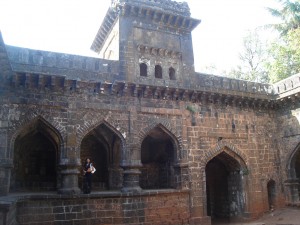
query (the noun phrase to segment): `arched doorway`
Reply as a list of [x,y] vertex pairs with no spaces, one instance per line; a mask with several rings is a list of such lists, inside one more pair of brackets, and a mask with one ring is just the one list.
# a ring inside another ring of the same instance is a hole
[[285,184],[287,188],[286,191],[287,189],[286,195],[287,193],[287,201],[290,203],[294,203],[299,201],[300,197],[300,144],[299,144],[293,153],[288,161],[287,169],[288,175],[288,180],[285,181]]
[[[120,168],[122,140],[121,139],[115,130],[109,125],[105,123],[102,123],[87,134],[83,139],[81,143],[81,159],[82,165],[86,158],[90,158],[97,171],[93,174],[92,183],[93,190],[105,190],[120,189],[122,186],[122,169]],[[80,177],[79,182],[79,186],[82,187],[83,177]]]
[[12,173],[10,191],[52,191],[56,190],[60,182],[58,180],[58,170],[57,172],[58,164],[58,154],[61,143],[61,138],[54,128],[41,118],[39,118],[23,129],[17,137],[14,144],[14,167]]
[[140,184],[141,188],[146,189],[156,189],[175,188],[174,173],[174,163],[176,155],[176,148],[174,142],[169,133],[162,128],[158,126],[149,131],[142,143],[141,148],[141,160],[142,164],[140,180]]
[[268,198],[268,202],[269,208],[270,210],[275,208],[276,191],[276,185],[274,184],[276,184],[274,180],[270,180],[267,184]]
[[232,153],[226,149],[226,151],[223,151],[208,162],[205,169],[206,175],[206,183],[207,205],[207,212],[208,216],[211,216],[213,222],[216,221],[222,221],[227,222],[233,220],[239,219],[242,215],[244,211],[245,204],[244,195],[243,178],[243,174],[246,169],[245,164],[241,158],[236,155],[231,156],[236,153]]

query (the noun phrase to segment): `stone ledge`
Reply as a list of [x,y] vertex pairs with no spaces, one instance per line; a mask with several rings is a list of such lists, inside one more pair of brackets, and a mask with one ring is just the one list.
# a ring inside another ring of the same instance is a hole
[[48,199],[46,200],[57,199],[78,199],[85,198],[83,199],[92,198],[96,198],[119,197],[127,197],[142,196],[161,195],[179,193],[188,193],[191,191],[188,189],[179,190],[175,189],[166,189],[162,190],[156,189],[152,189],[154,190],[142,190],[141,192],[137,193],[124,193],[120,191],[108,191],[94,192],[90,194],[83,194],[65,195],[57,194],[56,192],[50,193],[52,192],[30,193],[10,193],[10,194],[6,196],[0,197],[0,208],[8,204],[9,205],[14,202],[17,202],[27,200],[41,200]]

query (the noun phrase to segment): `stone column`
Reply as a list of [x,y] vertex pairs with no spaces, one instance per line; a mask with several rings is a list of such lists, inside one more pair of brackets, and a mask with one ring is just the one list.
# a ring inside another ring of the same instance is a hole
[[141,151],[140,146],[136,143],[139,143],[135,127],[135,124],[137,116],[137,111],[135,106],[130,106],[128,109],[128,130],[129,130],[128,134],[128,138],[126,139],[127,145],[122,151],[122,160],[120,166],[124,169],[123,174],[123,186],[121,190],[123,192],[141,192],[141,188],[139,184],[139,180],[141,172],[140,169],[142,167],[141,160]]
[[121,166],[124,170],[123,175],[123,186],[121,190],[123,192],[141,192],[142,189],[141,188],[139,184],[139,180],[141,172],[140,171],[141,166],[140,160],[132,160],[128,161],[128,160],[122,162]]
[[80,189],[78,187],[78,173],[79,175],[78,167],[80,166],[80,162],[79,159],[77,160],[62,159],[60,163],[61,170],[60,175],[61,173],[61,186],[59,190],[58,191],[59,194],[78,194],[80,193]]
[[13,166],[13,164],[12,160],[8,159],[0,159],[0,196],[3,196],[8,194],[9,193],[10,185],[11,170]]
[[286,191],[286,198],[287,204],[291,204],[299,202],[299,179],[293,178],[295,179],[290,178],[292,179],[289,179],[284,182]]
[[182,161],[174,165],[174,172],[175,170],[173,177],[174,175],[174,188],[179,189],[189,189],[189,173],[188,162],[184,161]]
[[206,180],[205,169],[194,168],[190,168],[190,172],[191,178],[190,182],[191,184],[190,201],[191,211],[190,225],[210,225],[211,223],[211,217],[207,215],[207,207],[206,186]]

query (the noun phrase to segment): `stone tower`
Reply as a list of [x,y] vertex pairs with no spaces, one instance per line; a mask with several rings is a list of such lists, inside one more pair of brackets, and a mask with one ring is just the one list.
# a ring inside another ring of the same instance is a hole
[[91,47],[91,49],[100,54],[100,56],[106,59],[119,60],[120,64],[120,80],[124,80],[140,84],[144,84],[164,86],[185,86],[189,83],[190,77],[194,72],[194,64],[191,31],[201,22],[190,17],[190,10],[186,2],[181,3],[169,0],[113,0],[109,9]]

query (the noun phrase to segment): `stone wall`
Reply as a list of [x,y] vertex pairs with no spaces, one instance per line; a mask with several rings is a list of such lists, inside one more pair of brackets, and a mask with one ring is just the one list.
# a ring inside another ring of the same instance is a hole
[[74,225],[101,224],[112,224],[116,225],[127,224],[143,224],[148,225],[171,224],[188,224],[189,218],[189,209],[188,192],[173,191],[168,193],[160,192],[148,192],[138,195],[125,195],[123,196],[118,193],[114,193],[98,195],[94,194],[87,196],[79,196],[71,198],[61,196],[49,195],[40,195],[34,196],[28,199],[20,199],[17,204],[17,208],[16,219],[19,224],[45,224],[49,225],[70,224]]
[[[206,215],[205,169],[208,162],[215,157],[219,157],[222,152],[226,153],[226,157],[220,157],[221,162],[226,166],[237,163],[238,172],[243,174],[243,196],[245,205],[241,206],[243,217],[255,217],[269,209],[268,202],[267,184],[270,179],[274,180],[276,184],[278,207],[282,206],[283,192],[282,188],[281,168],[278,162],[279,158],[276,132],[280,129],[277,125],[275,111],[265,108],[260,110],[244,105],[227,104],[223,101],[211,101],[199,102],[201,98],[184,100],[175,98],[158,98],[154,95],[135,96],[133,89],[129,91],[112,91],[111,84],[103,86],[103,90],[99,89],[95,93],[91,85],[84,82],[77,82],[74,89],[69,88],[72,81],[64,79],[64,86],[53,85],[48,88],[30,83],[32,75],[28,75],[23,83],[13,79],[6,88],[5,97],[1,99],[1,116],[2,131],[5,131],[7,136],[1,136],[6,140],[5,151],[3,155],[7,156],[7,160],[13,161],[13,155],[18,137],[22,137],[37,126],[59,146],[57,153],[58,157],[57,174],[61,174],[61,168],[66,160],[81,161],[86,155],[82,155],[82,142],[88,135],[92,134],[104,139],[99,142],[104,143],[105,135],[110,132],[121,140],[114,150],[115,156],[120,155],[121,159],[115,169],[121,170],[122,161],[128,161],[140,163],[142,143],[152,130],[158,128],[171,140],[174,150],[173,181],[176,188],[190,189],[191,199],[190,204],[200,218]],[[282,120],[289,124],[293,124],[295,129],[292,133],[296,132],[298,128],[297,124],[289,120],[289,114],[283,114]],[[114,180],[114,176],[108,176],[108,185]],[[123,187],[120,182],[114,186],[119,190]],[[119,177],[122,173],[116,173],[115,177]],[[97,157],[95,152],[91,157]],[[80,169],[80,163],[75,167]],[[74,185],[78,186],[76,179]],[[43,75],[39,75],[42,81]],[[102,129],[103,124],[106,128]],[[63,179],[59,178],[61,183]]]
[[45,51],[22,48],[11,46],[6,46],[7,51],[9,59],[11,63],[12,69],[17,72],[21,72],[47,74],[54,74],[66,77],[67,79],[82,80],[104,81],[107,80],[123,80],[119,76],[119,61],[106,60],[98,58],[94,58],[68,54],[51,52]]

